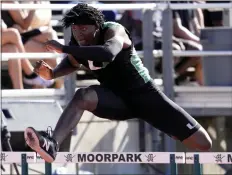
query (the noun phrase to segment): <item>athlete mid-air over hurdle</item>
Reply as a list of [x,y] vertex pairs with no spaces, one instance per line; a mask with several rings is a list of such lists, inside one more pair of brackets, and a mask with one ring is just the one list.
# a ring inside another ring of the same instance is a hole
[[49,80],[70,74],[75,71],[82,65],[90,69],[96,76],[100,84],[78,89],[61,116],[52,135],[38,132],[33,127],[28,127],[25,131],[25,139],[27,144],[43,158],[46,162],[53,162],[59,149],[59,146],[63,141],[79,122],[82,115],[85,110],[92,112],[96,116],[112,120],[125,120],[133,118],[138,118],[143,120],[165,133],[180,141],[189,148],[205,151],[209,150],[212,146],[212,142],[208,134],[204,128],[184,110],[164,95],[157,87],[150,76],[148,71],[144,66],[134,48],[132,40],[127,30],[120,24],[113,22],[105,22],[103,14],[95,8],[81,3],[72,8],[63,18],[63,24],[66,28],[71,26],[72,35],[70,41],[69,46],[65,46],[53,40],[46,43],[46,49],[60,53],[66,53],[67,55],[57,67],[53,69],[43,61],[38,61],[34,71],[43,78]]

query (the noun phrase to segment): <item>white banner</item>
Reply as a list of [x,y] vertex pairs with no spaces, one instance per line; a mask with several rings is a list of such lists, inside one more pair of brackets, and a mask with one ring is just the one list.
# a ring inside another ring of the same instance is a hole
[[[81,153],[74,153],[65,152],[61,153],[58,153],[56,158],[55,163],[65,163],[63,162],[72,163],[153,163],[157,164],[162,163],[170,163],[170,154],[172,153],[164,152],[125,152],[121,153],[117,152],[111,153],[113,152],[101,152]],[[178,163],[184,163],[185,161],[185,154],[183,153],[173,153],[175,156],[175,162]]]
[[232,152],[204,152],[198,153],[200,152],[196,152],[194,153],[186,153],[186,164],[194,164],[194,154],[199,154],[199,163],[202,164],[232,164]]
[[[54,163],[144,163],[161,164],[159,163],[167,164],[173,162],[178,163],[176,164],[181,164],[185,163],[185,153],[181,152],[175,153],[174,151],[173,153],[169,152],[96,152],[80,153],[62,152],[58,152],[55,160]],[[1,161],[4,163],[21,163],[21,154],[26,154],[23,152],[2,152],[1,155]],[[37,157],[34,152],[28,152],[27,155],[27,162],[30,163],[44,163],[44,160],[37,153]],[[170,155],[173,154],[174,159],[172,162],[170,159]]]
[[26,154],[28,164],[29,163],[36,163],[36,153],[34,152],[1,152],[1,163],[9,164],[12,163],[21,163],[22,158],[22,154]]

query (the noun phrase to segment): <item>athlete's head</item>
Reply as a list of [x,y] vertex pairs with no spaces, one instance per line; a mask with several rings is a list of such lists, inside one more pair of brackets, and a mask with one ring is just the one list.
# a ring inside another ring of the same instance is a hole
[[83,3],[79,3],[79,4],[73,7],[65,16],[62,20],[63,21],[63,25],[66,29],[67,28],[71,26],[71,30],[73,35],[77,42],[81,45],[89,45],[93,44],[97,31],[101,28],[105,20],[104,21],[104,16],[101,11],[100,11],[93,7]]

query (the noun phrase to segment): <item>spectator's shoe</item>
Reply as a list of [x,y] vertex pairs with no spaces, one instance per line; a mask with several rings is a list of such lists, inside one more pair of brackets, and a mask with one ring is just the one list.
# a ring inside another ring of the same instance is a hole
[[24,77],[23,82],[28,85],[42,87],[49,87],[53,85],[54,85],[54,80],[46,80],[40,77],[41,76],[37,76],[34,78],[28,78]]
[[25,130],[24,135],[25,139],[28,146],[39,154],[45,161],[50,163],[54,161],[56,157],[58,149],[58,145],[56,141],[53,139],[49,133],[50,132],[37,132],[34,128],[30,127],[29,127]]

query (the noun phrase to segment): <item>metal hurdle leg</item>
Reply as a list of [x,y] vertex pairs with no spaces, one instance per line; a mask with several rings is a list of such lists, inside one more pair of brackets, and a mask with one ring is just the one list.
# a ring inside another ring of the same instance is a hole
[[[21,160],[22,166],[21,165],[22,170],[21,171],[22,175],[28,175],[28,169],[27,156],[26,154],[22,154],[21,156]],[[47,162],[45,162],[45,175],[52,175],[52,164]]]
[[26,154],[22,154],[21,157],[22,166],[21,169],[22,167],[21,173],[22,171],[22,175],[28,175],[28,169],[27,156]]
[[170,154],[170,158],[171,168],[171,175],[177,175],[178,174],[178,170],[177,165],[175,161],[175,154]]
[[52,175],[52,164],[47,162],[45,162],[45,175]]
[[197,175],[202,175],[202,166],[199,161],[199,154],[194,154],[194,167],[193,171],[194,173],[192,174]]

